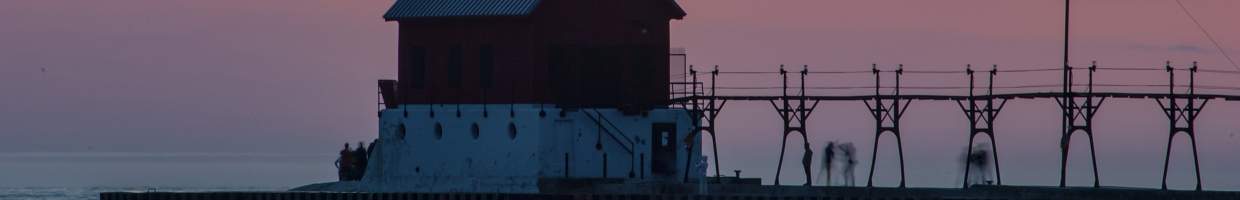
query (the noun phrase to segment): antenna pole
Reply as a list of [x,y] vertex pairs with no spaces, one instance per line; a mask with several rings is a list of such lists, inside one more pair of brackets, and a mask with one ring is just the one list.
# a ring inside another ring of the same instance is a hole
[[1064,41],[1063,60],[1064,66],[1069,66],[1069,47],[1070,13],[1070,0],[1065,0],[1065,9],[1064,16],[1065,14],[1064,23]]

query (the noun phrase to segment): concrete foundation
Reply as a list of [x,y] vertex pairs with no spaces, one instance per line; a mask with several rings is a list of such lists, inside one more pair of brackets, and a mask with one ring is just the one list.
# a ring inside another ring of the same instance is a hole
[[[696,191],[698,186],[685,184],[673,185],[662,184],[656,185],[627,184],[627,188],[615,188],[616,185],[571,189],[549,194],[454,193],[361,193],[339,192],[216,192],[194,193],[101,193],[101,200],[178,199],[260,200],[275,199],[371,200],[434,200],[455,199],[488,200],[521,200],[548,199],[571,200],[660,200],[664,199],[689,200],[720,200],[851,199],[863,200],[876,199],[908,199],[912,200],[931,199],[1117,199],[1240,199],[1240,192],[1202,191],[1174,191],[1150,189],[1118,188],[1070,188],[1015,186],[976,186],[966,189],[924,188],[886,188],[830,187],[768,186],[740,185],[717,185],[708,187],[707,194],[683,194],[687,191]],[[623,190],[627,193],[612,193]]]

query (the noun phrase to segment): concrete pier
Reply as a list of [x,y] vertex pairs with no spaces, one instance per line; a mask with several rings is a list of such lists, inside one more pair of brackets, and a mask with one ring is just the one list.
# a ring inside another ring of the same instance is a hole
[[[372,193],[350,192],[207,192],[185,193],[151,192],[139,193],[119,192],[101,193],[100,200],[149,200],[154,199],[183,200],[273,200],[296,199],[323,200],[539,200],[543,199],[554,200],[817,200],[821,199],[874,200],[969,199],[1010,199],[1014,200],[1037,199],[1240,199],[1240,192],[1204,191],[1187,191],[1123,188],[1070,188],[1015,186],[977,186],[967,189],[923,188],[882,188],[834,187],[759,186],[754,186],[715,194],[613,194],[593,193],[526,194],[476,193]],[[710,189],[726,189],[726,187],[715,186]]]

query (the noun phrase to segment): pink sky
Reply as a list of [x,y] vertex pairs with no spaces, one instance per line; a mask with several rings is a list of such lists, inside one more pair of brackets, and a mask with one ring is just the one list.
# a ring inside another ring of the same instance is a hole
[[[93,1],[45,0],[9,0],[0,4],[0,92],[0,153],[27,152],[204,152],[330,154],[343,141],[370,140],[376,136],[375,79],[395,77],[396,24],[383,22],[380,16],[391,0],[340,1],[242,0],[201,1],[135,0]],[[673,21],[673,46],[688,48],[691,65],[720,65],[723,70],[774,70],[779,64],[810,65],[812,69],[865,70],[873,62],[888,68],[895,64],[908,64],[910,69],[959,69],[965,64],[1018,68],[1032,66],[1055,67],[1061,61],[1062,5],[1059,1],[913,0],[826,1],[818,0],[679,0],[689,14],[683,21]],[[1118,67],[1155,67],[1170,59],[1179,64],[1200,60],[1204,69],[1235,70],[1171,0],[1099,0],[1074,2],[1072,63],[1082,64],[1092,60]],[[1158,187],[1167,123],[1151,100],[1116,100],[1105,106],[1098,118],[1097,146],[1103,185]],[[1006,184],[1057,185],[1059,115],[1052,100],[1022,100],[1012,103],[999,119],[999,143]],[[959,184],[957,158],[965,146],[965,119],[952,102],[915,102],[905,119],[905,149],[910,187],[950,187]],[[720,137],[723,170],[771,179],[778,150],[779,121],[767,104],[734,103],[723,115]],[[1207,189],[1240,189],[1240,163],[1231,153],[1240,151],[1234,119],[1240,107],[1230,102],[1212,104],[1199,121],[1203,176]],[[811,119],[811,142],[817,147],[830,140],[855,141],[863,158],[857,172],[863,185],[872,141],[872,123],[860,102],[828,102]],[[1233,25],[1240,2],[1225,0],[1184,0],[1185,4],[1234,57],[1240,50],[1240,26]],[[1191,175],[1184,146],[1177,146],[1172,165],[1173,186],[1188,189]],[[881,150],[875,185],[895,186],[894,147]],[[1073,151],[1069,183],[1080,186],[1089,183],[1086,151]],[[1001,75],[997,84],[1059,83],[1054,73]],[[1099,74],[1100,81],[1164,84],[1163,74]],[[933,85],[962,85],[962,75],[909,76],[906,83]],[[867,85],[871,77],[822,77],[813,79],[812,84]],[[721,77],[730,85],[771,85],[776,77]],[[799,162],[785,164],[784,183],[799,183]],[[1201,81],[1215,85],[1236,85],[1239,76],[1213,76]],[[305,169],[306,177],[330,177],[330,163],[324,160],[322,169]],[[291,185],[321,180],[283,177]],[[799,149],[790,148],[789,160],[800,160]],[[1083,149],[1085,140],[1075,139],[1074,150]]]

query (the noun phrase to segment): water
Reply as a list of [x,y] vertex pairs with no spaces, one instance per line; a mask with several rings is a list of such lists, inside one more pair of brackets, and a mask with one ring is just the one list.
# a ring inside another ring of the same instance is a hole
[[172,192],[193,192],[216,191],[284,191],[290,188],[264,187],[0,187],[0,200],[95,200],[99,199],[99,194],[103,192],[142,192],[149,191]]
[[0,200],[26,200],[97,199],[100,192],[139,192],[150,191],[173,192],[235,191],[284,191],[290,188],[313,183],[335,181],[334,157],[330,155],[308,154],[199,153],[0,153]]

